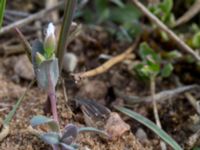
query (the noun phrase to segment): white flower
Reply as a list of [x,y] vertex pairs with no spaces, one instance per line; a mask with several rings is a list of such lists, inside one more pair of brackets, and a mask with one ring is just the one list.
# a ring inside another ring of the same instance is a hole
[[46,37],[48,37],[52,35],[56,36],[55,35],[55,27],[52,22],[48,24],[47,33]]
[[54,53],[56,48],[56,44],[55,31],[55,25],[54,27],[53,23],[49,23],[47,30],[46,36],[44,41],[44,45],[45,55],[47,58],[51,58],[52,57]]

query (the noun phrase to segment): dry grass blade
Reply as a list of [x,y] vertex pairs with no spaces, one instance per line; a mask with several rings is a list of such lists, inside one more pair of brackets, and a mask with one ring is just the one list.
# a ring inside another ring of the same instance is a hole
[[8,32],[17,27],[21,27],[33,21],[41,18],[53,11],[59,8],[63,5],[63,1],[62,1],[57,4],[49,8],[42,10],[37,13],[33,14],[28,17],[15,22],[9,25],[2,28],[1,27],[0,34],[1,35],[5,33]]
[[196,1],[187,12],[183,14],[184,15],[180,17],[176,22],[175,27],[178,26],[179,26],[187,22],[191,19],[196,15],[197,15],[200,10],[200,0],[196,0]]
[[93,69],[86,72],[84,72],[73,74],[72,75],[77,83],[79,81],[82,79],[91,77],[101,74],[105,72],[118,63],[119,63],[130,57],[131,52],[137,47],[138,43],[140,38],[138,38],[135,43],[131,46],[124,52],[123,53],[118,55],[107,61],[102,65],[98,67]]
[[32,62],[31,55],[32,48],[31,47],[29,43],[24,36],[21,31],[17,28],[15,28],[15,30],[21,41],[21,42],[23,45],[27,55],[30,61]]

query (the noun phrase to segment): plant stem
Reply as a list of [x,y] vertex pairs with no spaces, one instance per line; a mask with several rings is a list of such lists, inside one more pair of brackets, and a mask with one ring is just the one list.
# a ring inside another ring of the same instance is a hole
[[[153,75],[150,79],[150,87],[153,104],[153,107],[154,115],[157,126],[161,129],[162,129],[161,123],[159,117],[158,112],[157,105],[155,97],[155,76]],[[166,148],[166,144],[162,141],[161,140],[160,145],[162,150],[165,150]]]
[[159,127],[161,128],[161,125],[158,113],[157,104],[155,98],[155,76],[152,76],[150,79],[150,89],[152,98],[153,106],[154,115],[156,123],[158,126]]
[[48,85],[49,83],[48,87],[49,85],[48,90],[48,96],[50,100],[51,106],[51,110],[53,117],[54,120],[59,123],[58,121],[58,117],[56,105],[57,100],[56,97],[55,86],[53,85],[51,77],[50,72],[48,72]]
[[55,88],[54,87],[50,87],[48,92],[48,96],[50,100],[51,105],[51,109],[53,117],[54,120],[58,122],[58,117],[56,105],[57,99],[56,100]]
[[[53,116],[53,119],[59,124],[58,120],[58,116],[56,104],[57,100],[56,97],[55,86],[53,84],[50,73],[50,69],[48,69],[48,97],[50,100],[51,107],[51,111]],[[53,150],[58,150],[58,146],[56,145],[52,145]]]

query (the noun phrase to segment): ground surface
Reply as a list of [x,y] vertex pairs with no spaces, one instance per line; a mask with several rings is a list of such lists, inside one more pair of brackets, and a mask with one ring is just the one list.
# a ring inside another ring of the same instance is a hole
[[[64,95],[64,91],[63,86],[60,82],[57,88],[57,93],[58,103],[57,107],[59,115],[60,124],[62,128],[69,123],[73,123],[79,126],[88,126],[80,109],[76,107],[74,101],[76,97],[92,100],[105,106],[113,112],[116,112],[112,105],[124,105],[150,119],[154,121],[153,111],[151,103],[130,104],[116,94],[115,95],[114,88],[128,95],[141,96],[150,96],[149,85],[137,78],[130,66],[130,62],[121,62],[106,72],[98,76],[80,81],[79,83],[75,83],[74,79],[66,73],[61,74],[64,81],[65,92],[67,93],[67,99]],[[8,47],[4,47],[8,41],[13,45],[20,45],[15,33],[11,32],[0,36],[0,47],[0,124],[18,99],[23,93],[34,76],[32,66],[23,51],[11,51]],[[10,133],[0,144],[0,150],[42,150],[51,149],[51,147],[45,144],[35,136],[29,133],[27,128],[30,124],[30,119],[36,115],[50,115],[44,113],[44,109],[47,98],[45,92],[39,89],[35,84],[29,91],[13,119],[10,125]],[[73,52],[78,58],[78,65],[74,72],[82,72],[96,67],[104,63],[98,58],[102,53],[111,56],[115,56],[125,51],[131,45],[124,42],[119,42],[99,26],[93,27],[84,26],[83,31],[76,39],[71,42],[68,48],[68,52]],[[80,150],[140,150],[144,149],[153,150],[159,150],[160,139],[151,131],[137,122],[119,113],[121,117],[126,123],[130,125],[130,130],[124,133],[114,141],[106,140],[94,133],[88,133],[80,134],[76,141],[80,146]],[[199,118],[194,108],[188,101],[183,93],[158,104],[158,109],[163,129],[183,147],[186,147],[185,143],[192,134],[199,130],[198,122]],[[173,76],[167,79],[162,80],[158,78],[156,81],[156,92],[166,91],[165,90],[177,88],[174,76],[178,76],[182,84],[199,84],[200,69],[196,65],[196,63],[185,63],[182,59],[175,63]],[[44,5],[35,0],[31,1],[28,0],[23,2],[23,7],[14,1],[8,3],[8,8],[21,10],[31,12],[35,12]],[[22,29],[30,42],[38,37],[38,33],[35,32],[43,33],[43,29],[39,28],[32,29],[33,23]],[[140,42],[147,41],[156,47],[156,43],[161,41],[157,39],[151,33],[145,32],[141,36]],[[165,47],[173,47],[173,42],[159,44]],[[132,53],[137,56],[134,62],[138,63],[138,47]],[[192,91],[197,99],[200,98],[200,92]],[[48,19],[43,22],[46,25]],[[171,149],[168,145],[167,149]]]

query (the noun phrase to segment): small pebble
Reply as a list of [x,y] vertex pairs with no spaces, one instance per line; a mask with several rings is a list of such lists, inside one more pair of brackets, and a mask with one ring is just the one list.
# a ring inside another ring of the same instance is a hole
[[78,60],[77,56],[73,53],[65,53],[63,61],[63,67],[64,71],[69,72],[74,72],[75,69],[77,65],[78,61]]

